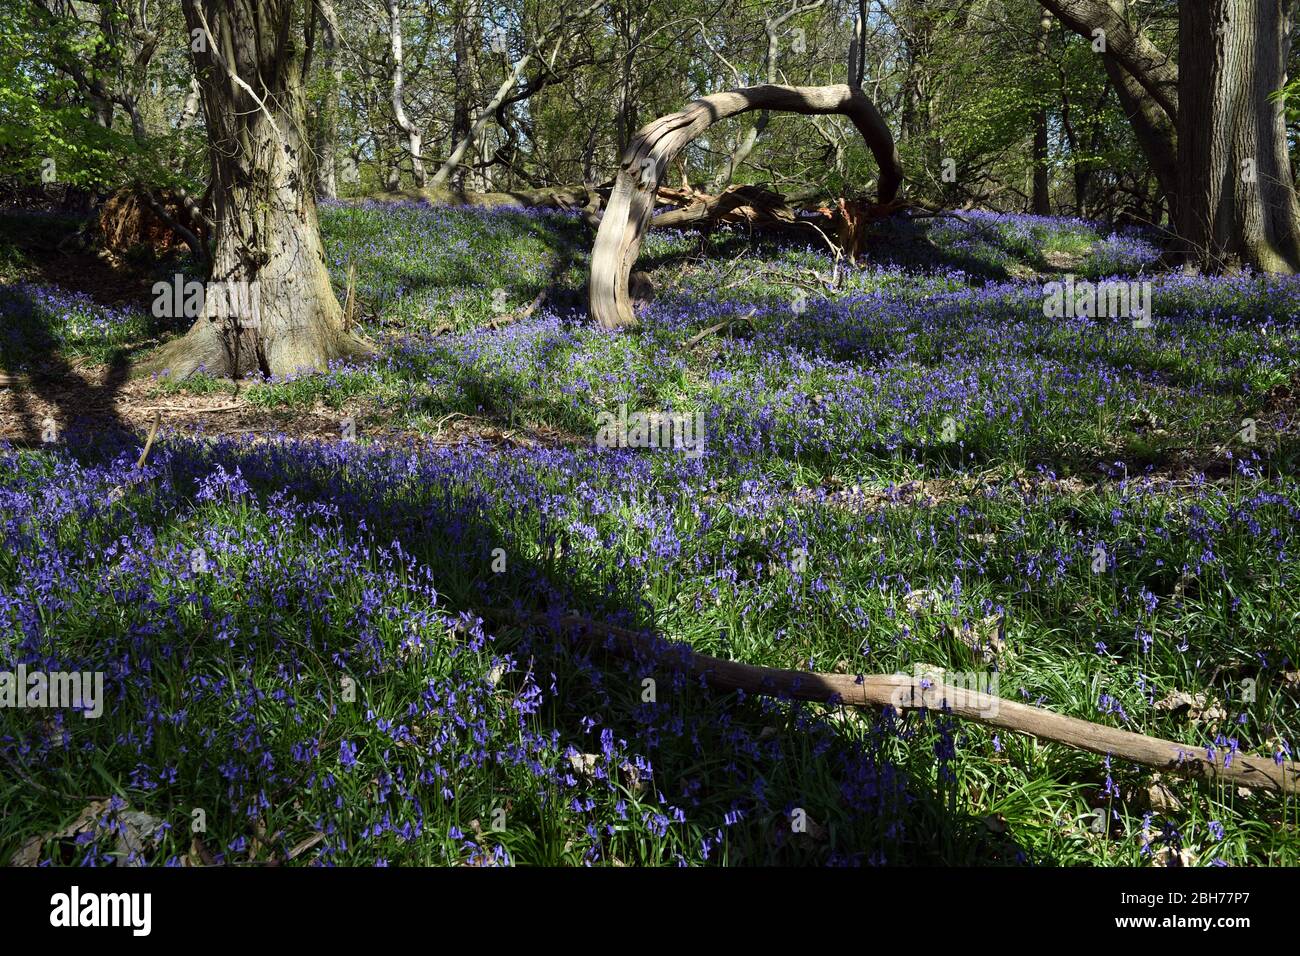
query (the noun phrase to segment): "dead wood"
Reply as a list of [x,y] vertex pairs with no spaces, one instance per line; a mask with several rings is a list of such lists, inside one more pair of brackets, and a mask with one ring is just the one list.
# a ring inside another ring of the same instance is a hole
[[176,252],[183,246],[189,247],[200,261],[207,260],[207,251],[204,241],[209,229],[201,217],[195,215],[193,202],[182,193],[162,192],[156,196],[144,190],[125,188],[117,191],[101,205],[97,220],[100,242],[106,251],[117,257],[124,257],[134,249],[147,248],[159,259]]
[[902,181],[901,164],[891,133],[872,101],[858,88],[844,84],[824,87],[754,86],[698,98],[681,111],[658,119],[644,127],[627,147],[598,231],[592,256],[589,296],[591,316],[605,329],[631,325],[636,322],[628,290],[628,278],[639,252],[642,234],[652,223],[660,180],[679,152],[711,125],[723,119],[757,109],[813,115],[838,114],[847,116],[860,132],[879,164],[878,203],[893,203]]
[[982,693],[906,675],[854,675],[778,669],[730,661],[690,651],[685,645],[674,645],[652,635],[570,614],[556,621],[544,614],[520,615],[512,611],[492,609],[484,614],[512,622],[556,627],[596,642],[621,656],[644,656],[657,648],[680,649],[680,656],[660,655],[666,666],[680,666],[699,676],[715,689],[844,706],[942,711],[967,720],[1169,772],[1230,784],[1289,794],[1300,793],[1300,771],[1293,760],[1279,763],[1271,759],[1174,742],[1083,720]]

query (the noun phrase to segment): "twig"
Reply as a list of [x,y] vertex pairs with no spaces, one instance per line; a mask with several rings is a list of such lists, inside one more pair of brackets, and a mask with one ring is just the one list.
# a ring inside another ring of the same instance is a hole
[[[820,292],[835,288],[838,277],[834,274],[828,279],[812,269],[801,269],[800,273],[809,275],[816,280],[816,284],[793,277],[778,269],[763,267],[723,287],[724,290],[729,290],[764,275],[773,275],[794,285],[816,292]],[[838,270],[838,259],[835,266]]]
[[694,335],[683,344],[682,349],[688,350],[710,335],[738,322],[752,321],[757,309],[753,308],[745,316],[734,316],[713,325]]
[[138,469],[144,466],[153,444],[161,421],[161,411],[155,411],[154,418],[143,449],[136,466]]
[[318,832],[294,846],[288,853],[285,858],[285,862],[291,862],[303,853],[315,846],[324,840],[324,834]]
[[33,788],[49,795],[72,801],[88,800],[93,801],[105,801],[109,799],[108,795],[86,794],[78,795],[44,785],[38,782],[25,772],[23,768],[6,754],[2,749],[0,755],[5,761],[23,781]]
[[206,407],[178,405],[147,406],[143,411],[158,411],[163,410],[177,412],[196,412],[200,413],[233,411],[248,408],[243,404],[234,404],[222,406]]
[[531,316],[547,297],[549,292],[549,288],[543,288],[526,307],[508,314],[493,318],[488,324],[488,328],[494,330],[511,323],[523,320]]

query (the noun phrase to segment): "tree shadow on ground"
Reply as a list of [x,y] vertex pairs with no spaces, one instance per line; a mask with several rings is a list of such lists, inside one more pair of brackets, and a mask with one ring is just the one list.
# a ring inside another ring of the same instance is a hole
[[129,354],[123,349],[114,350],[107,365],[96,371],[75,365],[61,353],[51,323],[50,311],[29,292],[15,286],[6,291],[7,302],[5,341],[0,344],[0,364],[7,386],[3,394],[11,410],[6,427],[9,440],[30,446],[58,440],[66,430],[85,428],[107,432],[130,432],[130,428],[117,411],[117,401],[130,376]]
[[[517,500],[521,493],[539,505],[555,498],[533,486],[541,474],[566,475],[575,459],[549,452],[509,452],[477,469],[458,459],[468,449],[394,451],[360,446],[291,445],[279,448],[225,443],[217,446],[183,445],[166,465],[181,503],[215,467],[241,471],[263,503],[276,494],[334,513],[346,541],[395,541],[410,555],[441,572],[436,581],[444,608],[486,618],[498,652],[508,651],[538,676],[551,674],[549,706],[538,715],[561,743],[591,751],[593,721],[650,758],[654,789],[696,824],[723,830],[722,814],[738,817],[727,829],[732,862],[748,864],[898,863],[904,864],[1024,863],[1027,854],[1011,834],[995,832],[984,820],[953,810],[949,788],[917,777],[888,756],[907,745],[909,731],[886,718],[838,720],[811,704],[784,704],[709,690],[679,670],[682,650],[648,643],[646,652],[631,658],[575,636],[574,627],[555,623],[568,612],[631,628],[647,628],[654,616],[638,575],[622,562],[590,565],[571,557],[581,553],[580,535],[559,513],[536,515],[540,530],[533,534]],[[344,628],[326,631],[333,642],[310,649],[322,658],[350,663]],[[203,656],[228,667],[223,643],[202,647],[186,669],[203,673]],[[515,488],[479,484],[479,473],[497,467],[497,480],[517,467],[521,476]],[[276,662],[253,660],[266,645],[249,645],[232,652],[255,672]],[[793,810],[804,810],[816,828],[799,834],[789,825]],[[459,488],[431,479],[455,470],[465,484]],[[167,505],[162,521],[183,521],[184,509]],[[124,706],[144,709],[149,694],[133,694]],[[493,569],[496,548],[509,558],[506,571]],[[112,444],[100,442],[84,454],[107,455]],[[645,700],[645,679],[657,681],[657,696]],[[375,676],[401,664],[391,660],[378,663]],[[292,801],[295,794],[267,788],[277,800]],[[422,475],[424,453],[439,462]],[[184,799],[183,792],[162,794],[167,800]],[[955,746],[953,728],[940,737]]]

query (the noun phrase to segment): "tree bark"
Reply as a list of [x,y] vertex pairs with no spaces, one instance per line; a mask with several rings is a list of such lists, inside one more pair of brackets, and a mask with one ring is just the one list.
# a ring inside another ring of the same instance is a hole
[[[450,129],[449,154],[462,139],[470,135],[474,124],[473,106],[479,99],[479,79],[478,32],[475,28],[479,15],[479,0],[465,0],[454,9],[453,40],[454,59],[453,65],[454,100],[452,123]],[[453,184],[460,189],[482,187],[482,180],[477,181],[462,167],[455,170]]]
[[574,614],[559,617],[524,613],[502,608],[484,608],[481,613],[496,620],[542,626],[569,637],[584,639],[620,656],[657,660],[657,666],[695,675],[719,691],[739,691],[786,700],[809,700],[833,706],[893,708],[896,713],[928,710],[1052,741],[1100,755],[1226,785],[1244,786],[1289,795],[1300,794],[1300,766],[1294,761],[1236,753],[1226,760],[1224,751],[1161,739],[1068,716],[1002,698],[958,684],[951,685],[916,674],[853,675],[772,668],[693,653],[688,645],[670,641],[655,633],[617,626]]
[[1180,230],[1189,259],[1204,270],[1219,271],[1245,264],[1270,273],[1300,272],[1300,215],[1288,153],[1283,103],[1269,98],[1285,84],[1291,0],[1187,0],[1180,4],[1180,49],[1179,102],[1183,118],[1179,132]]
[[[344,328],[341,309],[330,284],[318,228],[314,194],[306,175],[304,71],[314,29],[314,7],[291,0],[182,0],[188,29],[204,31],[207,49],[191,51],[202,94],[210,142],[216,234],[212,281],[247,284],[261,302],[257,313],[215,313],[212,295],[187,334],[158,351],[146,367],[173,377],[185,377],[202,368],[210,373],[237,377],[251,370],[282,376],[306,369],[323,369],[329,361],[369,351],[370,345]],[[295,10],[302,13],[301,33],[294,28]]]
[[697,99],[679,112],[660,118],[641,129],[625,151],[613,190],[598,231],[593,251],[589,294],[591,316],[605,329],[636,324],[627,283],[639,250],[641,238],[653,215],[658,183],[681,149],[718,121],[756,109],[798,113],[803,115],[840,114],[849,117],[872,151],[879,166],[878,201],[887,204],[895,198],[902,181],[901,163],[891,133],[873,103],[861,90],[845,84],[821,87],[756,86],[714,94]]
[[385,144],[385,151],[387,158],[387,165],[385,171],[385,189],[390,192],[398,192],[401,187],[402,155],[403,151],[398,137],[390,131],[386,131],[381,135],[376,137],[377,142]]

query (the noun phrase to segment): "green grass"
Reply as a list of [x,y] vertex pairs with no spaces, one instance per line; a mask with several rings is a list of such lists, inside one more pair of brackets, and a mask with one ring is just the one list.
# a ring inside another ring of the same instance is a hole
[[[262,861],[323,832],[300,862],[439,864],[489,861],[497,846],[516,864],[1015,863],[1145,865],[1160,846],[1186,846],[1199,864],[1300,864],[1300,818],[1294,800],[1164,776],[1177,808],[1151,808],[1152,771],[930,713],[891,723],[872,714],[722,696],[496,618],[480,642],[456,623],[459,612],[556,606],[645,625],[705,653],[772,666],[860,673],[911,672],[918,666],[996,674],[1001,696],[1201,747],[1221,736],[1260,756],[1299,741],[1300,487],[1290,475],[1295,435],[1284,393],[1300,367],[1293,282],[1155,279],[1156,329],[1046,319],[1035,273],[1066,256],[1080,277],[1144,264],[1084,223],[994,222],[973,239],[947,221],[888,263],[848,270],[834,290],[807,272],[830,273],[826,255],[728,235],[652,234],[643,253],[659,292],[638,330],[608,335],[563,312],[488,331],[498,288],[513,309],[550,284],[560,304],[580,302],[585,248],[578,223],[505,212],[344,207],[321,213],[336,285],[355,262],[367,329],[383,346],[377,361],[244,388],[251,403],[270,409],[359,408],[359,445],[249,446],[163,441],[151,476],[108,500],[130,471],[128,448],[115,465],[90,452],[8,452],[0,509],[12,545],[0,558],[0,583],[10,594],[0,640],[19,641],[27,608],[63,657],[150,662],[139,700],[96,723],[68,717],[72,745],[0,783],[0,857],[77,816],[87,794],[114,795],[173,824],[151,860],[186,857],[192,807],[209,808],[207,844],[233,862]],[[698,463],[656,452],[610,458],[589,452],[598,414],[617,407],[708,411],[710,453]],[[402,453],[366,444],[370,428],[431,435],[456,412],[490,426],[566,435],[573,453],[472,449]],[[571,757],[599,753],[602,727],[618,740],[607,781],[572,768]],[[85,845],[49,844],[53,862],[79,862],[91,846],[113,853],[107,830]],[[1174,692],[1206,697],[1208,713],[1195,716],[1156,705]],[[754,308],[754,319],[684,348],[696,331]],[[197,493],[197,487],[238,467],[250,489]],[[411,715],[430,685],[459,702]],[[186,717],[136,740],[146,712]],[[196,376],[171,392],[216,393],[230,384]],[[791,837],[786,813],[806,809],[815,832]],[[1002,628],[1007,645],[990,658],[974,639]],[[890,770],[868,797],[858,789],[867,765]],[[213,574],[186,571],[196,545],[213,557]],[[638,782],[620,766],[642,755],[655,769]],[[36,734],[28,715],[1,714],[0,726]],[[374,826],[424,823],[414,841]],[[641,697],[647,673],[660,683],[653,709]],[[1259,419],[1253,444],[1237,436],[1244,417]],[[357,702],[343,702],[344,676],[356,682]],[[447,775],[412,783],[435,762]]]

